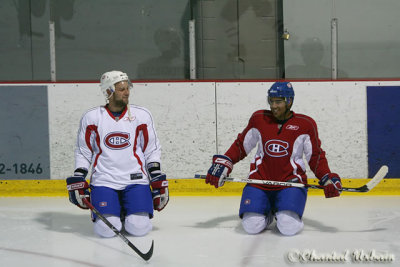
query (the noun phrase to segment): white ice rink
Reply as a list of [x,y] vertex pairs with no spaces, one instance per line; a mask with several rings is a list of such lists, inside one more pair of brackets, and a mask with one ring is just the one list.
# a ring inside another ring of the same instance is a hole
[[[271,266],[275,267],[284,266],[400,266],[400,196],[344,196],[334,199],[326,199],[321,196],[309,196],[304,217],[305,229],[295,237],[284,237],[278,233],[273,222],[270,229],[258,235],[247,235],[242,229],[237,215],[240,197],[172,197],[164,211],[155,213],[153,221],[154,229],[148,236],[139,238],[127,236],[140,250],[148,251],[152,238],[155,243],[153,257],[146,263],[118,237],[103,239],[94,235],[88,211],[81,210],[69,203],[68,199],[47,197],[37,198],[0,198],[0,267],[15,266],[45,267],[58,266],[160,266],[164,267],[215,266]],[[343,255],[343,261],[332,263],[300,263],[300,255],[313,250],[317,257],[335,254],[339,257]],[[368,255],[383,255],[386,260],[395,259],[383,264],[375,261],[369,262],[368,257],[364,257],[362,262],[357,262],[352,259],[352,255],[360,251]]]

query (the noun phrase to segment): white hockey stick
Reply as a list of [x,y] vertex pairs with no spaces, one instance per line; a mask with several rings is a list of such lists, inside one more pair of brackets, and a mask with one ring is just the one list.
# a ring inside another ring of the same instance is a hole
[[[227,181],[247,183],[255,184],[272,185],[276,186],[295,187],[303,187],[315,189],[322,189],[325,187],[318,185],[304,184],[300,183],[284,182],[268,180],[262,180],[242,178],[234,178],[228,177],[223,180]],[[368,192],[381,182],[381,181],[386,175],[388,171],[388,166],[383,165],[371,180],[366,184],[360,187],[354,188],[343,187],[341,191],[356,192]],[[198,178],[205,179],[206,175],[195,174],[194,178]]]

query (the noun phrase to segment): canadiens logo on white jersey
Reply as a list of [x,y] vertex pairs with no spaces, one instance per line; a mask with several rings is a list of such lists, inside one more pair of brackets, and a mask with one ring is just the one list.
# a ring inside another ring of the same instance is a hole
[[273,139],[266,142],[264,147],[267,154],[272,157],[283,157],[289,154],[288,152],[289,144],[290,143],[281,140],[275,139]]
[[118,150],[126,148],[130,146],[131,144],[129,141],[130,137],[130,134],[125,132],[111,132],[105,136],[104,141],[105,146],[111,149],[114,149]]

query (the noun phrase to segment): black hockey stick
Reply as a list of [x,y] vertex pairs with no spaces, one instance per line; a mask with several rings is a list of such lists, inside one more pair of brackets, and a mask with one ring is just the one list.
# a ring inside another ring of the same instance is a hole
[[109,228],[117,235],[132,249],[142,258],[146,261],[147,261],[152,257],[154,244],[154,240],[152,240],[152,242],[151,247],[147,253],[143,253],[135,246],[119,231],[95,208],[84,196],[82,199],[85,205],[89,207]]
[[[272,185],[276,186],[295,187],[303,187],[315,189],[322,189],[325,187],[318,185],[304,184],[300,183],[284,182],[268,180],[262,180],[242,178],[234,178],[228,177],[223,180],[227,181],[247,183],[255,184]],[[371,180],[366,184],[360,187],[354,188],[343,187],[341,191],[356,192],[361,192],[363,193],[368,192],[378,184],[379,184],[386,175],[388,171],[388,167],[385,165],[383,165]],[[194,178],[198,178],[205,179],[206,175],[195,174]]]

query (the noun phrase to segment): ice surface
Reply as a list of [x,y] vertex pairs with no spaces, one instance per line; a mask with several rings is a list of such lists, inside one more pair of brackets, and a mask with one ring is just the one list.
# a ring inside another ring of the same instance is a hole
[[[119,238],[103,239],[94,235],[88,211],[82,210],[70,204],[67,198],[0,198],[0,266],[116,266],[120,267],[129,266],[186,266],[227,266],[231,267],[240,266],[344,266],[399,266],[400,256],[400,196],[345,196],[333,199],[326,199],[321,196],[311,196],[308,200],[304,217],[305,228],[301,233],[292,237],[282,236],[276,229],[274,222],[269,229],[258,235],[248,235],[242,230],[237,213],[239,206],[240,197],[172,197],[167,207],[161,212],[156,212],[153,221],[154,230],[147,236],[138,238],[126,235],[142,251],[148,251],[153,238],[155,243],[153,257],[146,263]],[[317,256],[325,255],[345,255],[345,262],[337,262],[301,263],[298,256],[313,250]],[[358,251],[369,254],[394,256],[394,261],[388,263],[368,262],[357,263],[352,260],[351,255]],[[294,264],[288,260],[288,255],[293,256]]]

